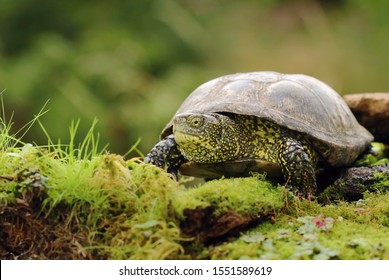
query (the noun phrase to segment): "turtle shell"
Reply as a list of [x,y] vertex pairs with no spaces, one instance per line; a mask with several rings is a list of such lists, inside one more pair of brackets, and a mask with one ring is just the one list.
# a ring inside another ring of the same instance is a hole
[[[262,71],[264,72],[239,73],[223,76],[212,80],[200,86],[191,93],[182,104],[174,116],[182,113],[210,113],[222,112],[255,116],[272,122],[289,129],[306,135],[317,150],[327,162],[334,166],[348,165],[354,161],[360,153],[364,151],[373,139],[372,135],[363,127],[359,124],[349,108],[339,94],[326,84],[310,76],[299,74],[283,74],[275,72]],[[161,139],[172,133],[172,118],[161,133]]]

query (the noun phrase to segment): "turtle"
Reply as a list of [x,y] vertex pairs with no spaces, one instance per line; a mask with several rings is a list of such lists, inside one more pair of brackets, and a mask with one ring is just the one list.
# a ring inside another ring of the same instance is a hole
[[328,85],[313,77],[302,74],[285,74],[269,71],[259,71],[225,75],[209,81],[199,86],[186,98],[160,135],[160,140],[145,157],[145,161],[164,169],[175,177],[179,174],[210,178],[248,176],[254,172],[262,172],[275,177],[283,175],[286,187],[299,195],[308,196],[314,195],[317,189],[316,172],[318,165],[337,167],[350,166],[360,154],[367,150],[374,137],[358,122],[340,95]]

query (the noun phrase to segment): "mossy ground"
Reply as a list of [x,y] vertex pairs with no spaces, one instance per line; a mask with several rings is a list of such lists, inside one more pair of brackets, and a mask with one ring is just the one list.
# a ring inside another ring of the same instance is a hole
[[[135,159],[124,160],[122,156],[96,150],[96,141],[91,132],[83,143],[75,149],[74,144],[42,147],[20,143],[3,129],[0,153],[0,259],[7,259],[377,259],[389,259],[389,193],[384,190],[389,187],[388,175],[377,174],[377,183],[381,185],[378,193],[365,193],[363,200],[352,202],[337,201],[327,205],[294,197],[281,186],[272,184],[259,175],[248,178],[223,179],[202,183],[194,187],[186,187],[183,181],[177,182],[162,170]],[[217,218],[224,213],[247,214],[253,221],[258,216],[264,216],[232,236],[221,236],[211,242],[203,242],[194,236],[184,235],[181,228],[186,222],[186,210],[212,207],[212,215]]]

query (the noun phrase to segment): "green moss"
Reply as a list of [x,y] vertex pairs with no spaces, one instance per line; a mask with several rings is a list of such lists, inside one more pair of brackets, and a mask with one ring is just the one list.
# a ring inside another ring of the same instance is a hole
[[[17,145],[3,146],[0,152],[0,224],[3,232],[1,242],[10,250],[0,250],[1,258],[23,257],[27,258],[94,259],[160,259],[184,257],[179,229],[169,217],[169,209],[172,193],[183,188],[167,174],[155,167],[130,160],[126,162],[121,156],[98,152],[91,132],[77,149],[64,145],[54,145],[50,143],[45,149],[28,144],[18,148]],[[21,252],[22,256],[15,256],[15,252]]]
[[[6,128],[0,138],[0,226],[2,230],[0,258],[84,259],[305,259],[389,259],[389,210],[388,175],[381,172],[374,174],[373,185],[364,194],[361,200],[354,202],[339,201],[325,205],[295,197],[280,186],[275,186],[261,177],[223,179],[210,181],[191,188],[185,187],[183,183],[172,180],[171,176],[158,168],[135,159],[125,161],[121,156],[98,151],[92,131],[78,148],[67,145],[53,145],[51,141],[46,148],[22,143],[9,135]],[[199,239],[182,237],[181,225],[185,219],[185,209],[198,209],[212,207],[215,216],[231,212],[253,216],[271,214],[271,219],[257,220],[257,224],[241,230],[237,237],[224,238],[213,244],[204,243]]]
[[376,172],[374,175],[375,184],[374,185],[375,190],[382,192],[386,192],[389,191],[389,173],[383,172]]
[[[110,154],[101,154],[85,159],[71,159],[67,157],[59,157],[58,152],[28,145],[18,148],[9,148],[0,153],[1,173],[0,205],[3,214],[2,223],[9,222],[14,212],[10,211],[10,207],[17,208],[21,205],[28,210],[33,219],[45,225],[58,240],[64,240],[63,251],[74,249],[74,253],[52,256],[48,250],[34,256],[40,258],[84,258],[107,259],[180,259],[186,258],[235,259],[389,259],[389,194],[383,191],[387,186],[387,174],[375,174],[380,193],[365,193],[363,200],[351,203],[339,201],[335,204],[325,205],[291,196],[280,186],[276,187],[261,177],[223,179],[210,181],[193,188],[187,188],[156,167],[139,162],[135,159],[126,161],[121,156]],[[211,245],[202,244],[197,241],[182,238],[176,219],[185,220],[184,209],[204,208],[213,206],[216,215],[229,211],[254,215],[261,213],[271,213],[274,219],[259,223],[253,228],[241,232],[238,238]],[[37,231],[37,240],[33,239],[38,249],[42,233]],[[65,241],[69,243],[70,248],[65,250]]]
[[[267,223],[263,224],[252,230],[246,233],[242,234],[240,238],[233,242],[226,243],[210,248],[208,257],[215,259],[371,259],[375,258],[382,259],[389,259],[389,241],[387,238],[389,232],[389,228],[376,225],[362,224],[344,220],[336,219],[333,226],[330,230],[319,230],[313,222],[311,216],[307,216],[302,219],[295,220],[291,217],[280,219],[275,224]],[[310,228],[315,230],[308,230]]]
[[[71,158],[56,150],[25,145],[19,148],[11,147],[3,149],[0,154],[1,171],[0,192],[1,222],[5,230],[13,220],[24,221],[23,230],[29,229],[29,240],[33,241],[28,247],[31,252],[30,257],[41,258],[145,259],[319,259],[389,259],[389,193],[385,192],[388,182],[387,174],[377,173],[375,177],[378,193],[365,192],[363,200],[355,202],[340,201],[327,205],[294,197],[288,194],[283,187],[274,185],[260,177],[223,179],[207,182],[188,189],[161,170],[133,159],[126,161],[120,156],[106,153],[97,154],[87,158]],[[192,239],[184,239],[176,219],[185,220],[184,209],[206,208],[212,206],[216,215],[231,211],[253,215],[260,213],[272,213],[273,219],[262,222],[252,228],[243,230],[237,238],[211,245],[202,244]],[[54,235],[60,247],[48,247],[42,251],[40,240],[50,243]],[[7,240],[1,240],[7,244],[23,237],[9,235]],[[33,222],[28,222],[27,216],[20,216],[20,210],[27,211]],[[11,258],[9,254],[1,252],[3,258]],[[22,244],[10,244],[19,249]],[[57,252],[62,249],[62,255]]]
[[292,202],[289,208],[282,212],[277,214],[272,222],[267,222],[259,225],[249,231],[242,232],[240,237],[234,241],[216,245],[207,249],[207,253],[202,255],[202,258],[223,259],[389,259],[389,241],[387,237],[389,233],[388,219],[389,215],[389,194],[370,194],[369,198],[354,203],[340,202],[335,205],[321,206],[315,202],[299,201]]
[[184,189],[179,192],[175,193],[173,200],[173,207],[178,217],[182,220],[185,218],[184,209],[188,209],[205,208],[211,206],[215,209],[214,213],[216,216],[229,210],[240,213],[246,213],[250,215],[255,215],[259,213],[272,213],[281,211],[285,204],[285,190],[281,187],[274,187],[268,182],[257,176],[247,178],[237,178],[213,180],[205,183],[197,187],[188,190]]

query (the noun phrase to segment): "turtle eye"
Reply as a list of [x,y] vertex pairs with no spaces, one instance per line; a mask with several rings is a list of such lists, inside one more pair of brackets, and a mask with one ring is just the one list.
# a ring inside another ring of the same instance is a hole
[[203,123],[203,118],[201,117],[196,116],[191,118],[190,117],[189,124],[190,122],[190,126],[192,126],[194,128],[199,128]]

